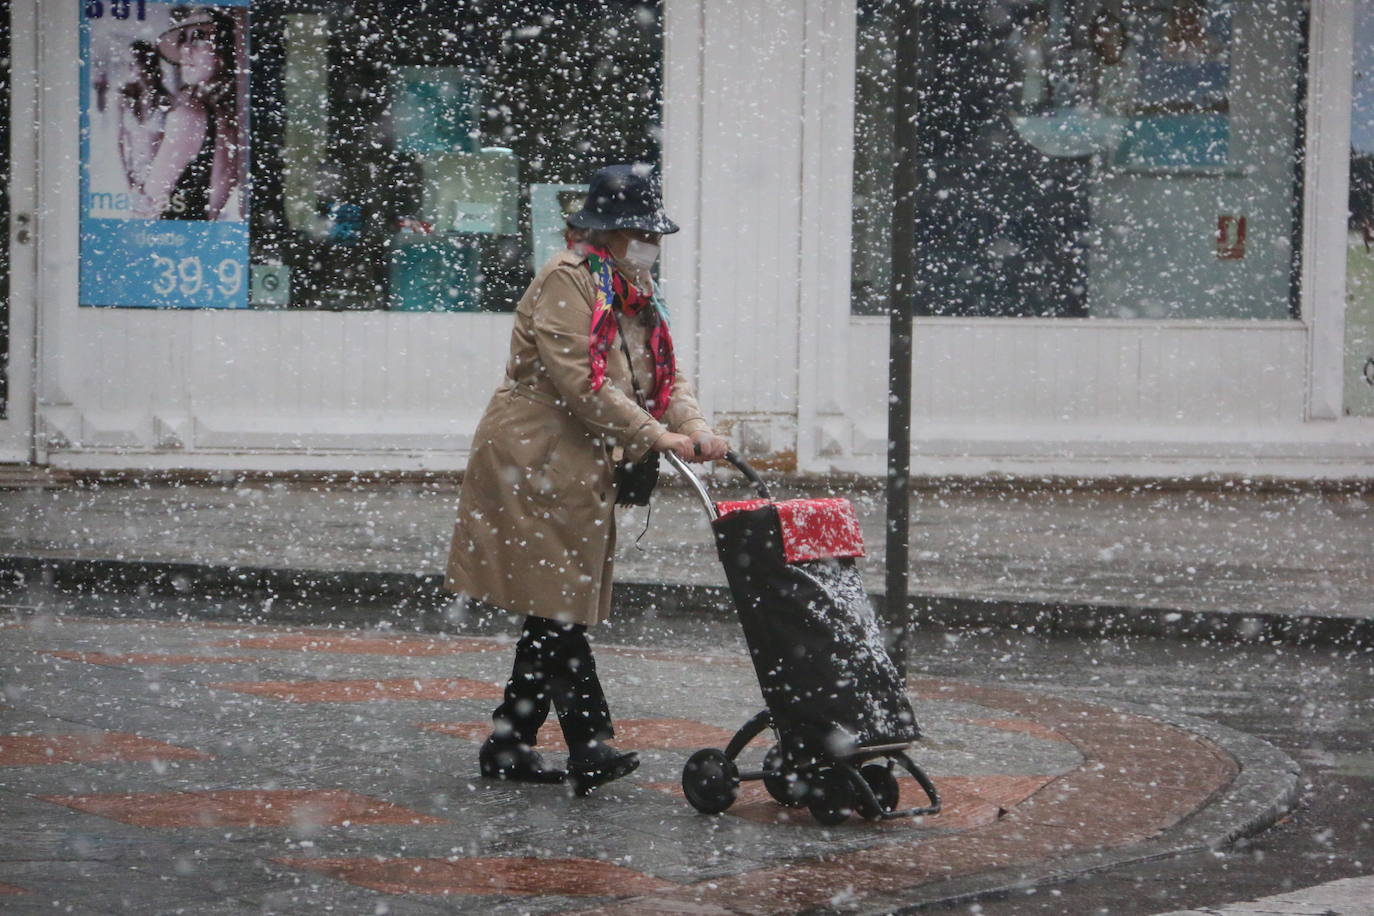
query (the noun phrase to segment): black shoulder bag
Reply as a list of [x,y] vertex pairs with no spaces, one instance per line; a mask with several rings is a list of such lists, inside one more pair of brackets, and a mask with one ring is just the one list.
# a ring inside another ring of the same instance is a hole
[[[616,487],[616,505],[644,506],[649,504],[650,497],[658,481],[660,458],[659,454],[651,448],[641,459],[635,462],[622,459],[616,462],[614,469],[614,480]],[[626,358],[637,403],[647,411],[647,403],[634,373],[633,362],[623,329],[620,325],[619,314],[615,313],[615,318],[623,352]]]

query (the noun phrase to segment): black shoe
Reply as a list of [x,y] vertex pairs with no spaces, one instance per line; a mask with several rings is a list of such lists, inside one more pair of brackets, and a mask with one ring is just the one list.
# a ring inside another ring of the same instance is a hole
[[569,757],[568,774],[573,783],[575,793],[579,796],[585,796],[599,786],[627,775],[637,769],[640,762],[637,752],[622,752],[601,741],[594,741],[589,744],[574,748]]
[[513,739],[499,739],[494,736],[485,741],[479,753],[479,763],[482,776],[489,778],[547,784],[564,782],[565,771],[546,768],[541,755],[528,745]]

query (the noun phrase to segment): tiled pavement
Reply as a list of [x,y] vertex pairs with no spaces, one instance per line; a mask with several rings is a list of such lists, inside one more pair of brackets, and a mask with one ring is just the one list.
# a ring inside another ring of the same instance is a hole
[[[1357,619],[1374,615],[1374,564],[1369,563],[1369,545],[1374,538],[1374,492],[1367,483],[1347,491],[1265,491],[1233,486],[1195,489],[1107,484],[1078,492],[1035,487],[981,488],[975,485],[912,490],[911,568],[913,593],[931,598],[1127,608],[1239,617],[1253,613]],[[258,569],[371,576],[437,575],[442,568],[458,496],[450,482],[363,485],[228,480],[223,483],[70,486],[52,490],[0,490],[0,572],[6,558],[24,558],[58,567],[82,560],[186,564],[178,576],[191,585],[195,569]],[[663,485],[656,493],[650,523],[640,509],[621,514],[616,581],[628,584],[718,586],[725,584],[701,507],[686,486]],[[869,552],[865,565],[870,588],[883,584],[884,491],[851,483],[784,479],[772,481],[776,495],[844,495],[854,500]],[[713,488],[725,498],[745,492],[739,474],[721,468]]]
[[581,800],[562,787],[509,785],[476,779],[476,749],[509,661],[510,639],[29,615],[15,618],[0,631],[0,912],[161,912],[411,912],[791,913],[818,907],[846,910],[991,874],[1044,865],[1170,836],[1180,822],[1228,792],[1239,769],[1225,749],[1188,729],[1106,707],[958,682],[911,682],[926,737],[916,755],[943,791],[945,810],[932,818],[822,828],[803,811],[779,808],[752,782],[725,816],[703,817],[684,803],[678,785],[683,761],[697,746],[719,746],[761,703],[751,669],[743,657],[604,646],[597,653],[625,746],[639,748],[645,763],[632,777]]

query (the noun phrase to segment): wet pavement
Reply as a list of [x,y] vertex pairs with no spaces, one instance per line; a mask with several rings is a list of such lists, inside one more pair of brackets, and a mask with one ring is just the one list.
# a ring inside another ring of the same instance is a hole
[[[248,912],[703,913],[883,912],[1062,880],[1066,875],[1213,848],[1279,818],[1297,794],[1297,768],[1285,755],[1244,734],[1171,711],[1000,684],[996,656],[946,675],[937,660],[909,684],[926,736],[914,752],[943,794],[944,811],[922,819],[822,827],[804,810],[781,808],[752,782],[724,815],[698,815],[680,796],[682,762],[698,747],[718,746],[761,705],[756,683],[733,628],[702,620],[615,623],[598,635],[597,658],[625,746],[640,749],[645,764],[631,777],[580,800],[561,787],[515,786],[476,778],[476,751],[507,668],[516,626],[502,615],[462,620],[447,633],[286,627],[248,621],[262,606],[128,595],[68,595],[39,587],[9,591],[0,636],[0,895],[0,909],[8,912]],[[914,780],[903,778],[903,801],[919,802]]]
[[1374,906],[1374,876],[1340,880],[1281,895],[1273,895],[1259,900],[1247,901],[1200,910],[1176,911],[1160,916],[1358,916],[1369,913]]
[[[1374,499],[1367,488],[1274,491],[1240,488],[965,486],[919,489],[913,494],[913,587],[922,622],[907,662],[926,739],[916,752],[946,796],[943,813],[923,820],[826,828],[775,804],[752,782],[725,816],[695,814],[674,787],[692,750],[722,743],[761,703],[700,507],[683,487],[660,488],[646,532],[643,510],[621,515],[616,616],[593,633],[624,743],[644,753],[641,771],[585,800],[553,787],[513,787],[475,779],[477,747],[519,625],[501,614],[461,606],[435,591],[457,494],[449,483],[394,482],[351,486],[225,478],[222,482],[0,489],[0,911],[153,912],[356,912],[879,913],[920,906],[996,914],[1043,912],[1147,914],[1243,899],[1368,872],[1373,832],[1367,810],[1374,714],[1368,638],[1374,617]],[[776,495],[844,495],[855,499],[868,547],[866,583],[881,589],[882,493],[853,484],[782,481]],[[1265,856],[1302,866],[1276,872]]]
[[[1374,618],[1374,498],[1369,487],[1277,491],[1228,486],[1192,488],[1123,484],[1076,490],[1034,485],[917,487],[912,500],[911,591],[935,614],[951,614],[960,600],[965,618],[986,605],[985,618],[1005,617],[1008,606],[1033,607],[1052,615],[1067,608],[1146,611],[1155,631],[1166,633],[1192,614],[1216,618],[1260,616],[1356,621]],[[187,566],[181,571],[288,571],[317,585],[336,575],[347,590],[414,589],[418,581],[433,586],[442,567],[457,499],[452,483],[387,482],[354,486],[305,482],[240,481],[228,476],[222,483],[63,486],[55,489],[0,489],[0,566],[27,559],[27,571],[85,560]],[[633,587],[692,586],[719,589],[724,583],[701,506],[686,486],[664,486],[655,495],[651,518],[637,509],[621,513],[617,582]],[[842,495],[854,499],[869,552],[864,565],[869,588],[882,591],[884,506],[882,491],[854,483],[776,481],[776,495]],[[720,469],[712,488],[725,499],[746,493],[739,475]]]

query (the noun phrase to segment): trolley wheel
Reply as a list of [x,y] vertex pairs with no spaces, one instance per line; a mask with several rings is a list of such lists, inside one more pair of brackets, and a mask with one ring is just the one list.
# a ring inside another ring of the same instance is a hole
[[713,748],[699,750],[691,756],[683,768],[682,785],[685,796],[691,805],[700,812],[708,814],[721,813],[730,807],[736,799],[740,783],[737,765],[723,751]]
[[795,777],[795,773],[790,774],[785,767],[781,746],[774,744],[766,754],[763,762],[764,784],[770,796],[778,803],[786,807],[796,808],[806,806],[806,789],[803,783]]
[[811,772],[808,782],[810,790],[807,800],[808,809],[815,820],[825,826],[834,826],[844,822],[854,810],[854,793],[851,787],[848,774],[838,767],[825,767]]
[[899,802],[900,790],[895,776],[890,768],[886,765],[876,763],[863,766],[858,773],[868,786],[879,803],[879,810],[873,810],[862,793],[856,793],[856,805],[861,815],[868,820],[880,820],[884,813],[895,810]]

